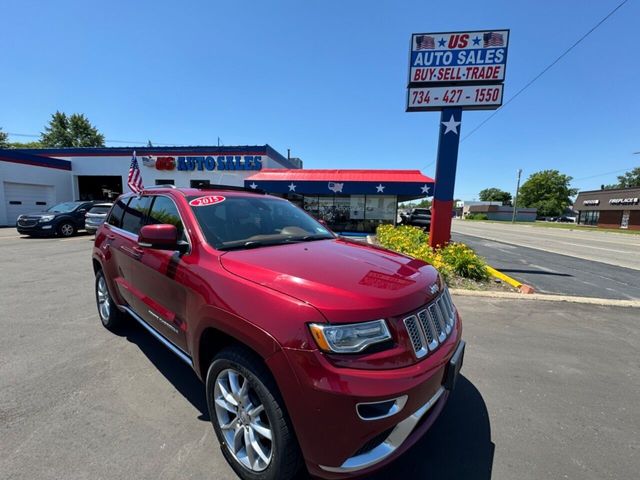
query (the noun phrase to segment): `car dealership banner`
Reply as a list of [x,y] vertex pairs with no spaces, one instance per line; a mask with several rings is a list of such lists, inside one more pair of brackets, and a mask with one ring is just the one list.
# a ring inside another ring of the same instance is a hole
[[[425,111],[459,106],[465,109],[494,109],[502,105],[502,83],[505,77],[509,36],[509,30],[412,34],[411,43],[407,105],[407,111]],[[454,86],[461,86],[455,94],[447,94],[448,89],[435,90],[435,87]],[[472,85],[482,86],[491,91],[467,88]],[[426,91],[422,87],[430,87]]]

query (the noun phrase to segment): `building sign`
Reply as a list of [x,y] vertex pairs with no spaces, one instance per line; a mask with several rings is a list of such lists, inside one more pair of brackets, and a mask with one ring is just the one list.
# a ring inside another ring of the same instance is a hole
[[480,86],[465,86],[427,87],[409,88],[408,93],[407,109],[411,111],[421,111],[440,110],[444,107],[452,106],[465,107],[468,109],[480,110],[485,109],[494,109],[502,104],[503,92],[503,84],[498,85]]
[[596,206],[600,204],[600,200],[598,199],[593,199],[591,200],[585,200],[583,201],[583,205],[588,206]]
[[502,84],[505,78],[509,36],[509,30],[413,34],[411,38],[411,44],[407,104],[406,111],[419,111],[440,110],[444,108],[459,107],[466,109],[496,109],[502,104],[503,92]]
[[247,155],[243,156],[235,155],[215,156],[162,156],[154,157],[150,156],[142,157],[142,162],[144,166],[158,170],[198,171],[206,171],[261,170],[262,168],[262,157],[258,155]]
[[622,198],[610,199],[609,202],[610,205],[634,205],[639,204],[640,200],[639,196],[632,198]]

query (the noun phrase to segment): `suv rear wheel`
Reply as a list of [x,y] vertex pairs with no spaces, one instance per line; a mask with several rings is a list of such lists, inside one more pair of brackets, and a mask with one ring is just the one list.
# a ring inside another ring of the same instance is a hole
[[301,466],[301,454],[283,403],[271,374],[260,360],[251,352],[241,347],[231,347],[221,351],[213,360],[207,373],[206,384],[207,399],[210,416],[224,456],[235,472],[244,480],[288,480],[295,477]]
[[122,322],[124,318],[124,314],[118,308],[113,301],[108,290],[106,279],[102,270],[97,270],[95,282],[95,288],[97,307],[101,321],[104,327],[112,331],[116,329]]

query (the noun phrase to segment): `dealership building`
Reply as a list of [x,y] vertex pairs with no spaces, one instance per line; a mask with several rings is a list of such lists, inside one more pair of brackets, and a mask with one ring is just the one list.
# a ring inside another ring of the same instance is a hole
[[575,202],[573,208],[579,212],[578,219],[579,224],[596,226],[604,228],[640,230],[640,187],[620,189],[606,189],[579,192]]
[[[336,231],[371,232],[379,223],[396,223],[398,202],[426,197],[433,194],[433,180],[416,170],[302,170],[302,160],[284,156],[268,145],[248,146],[148,147],[135,149],[144,186],[168,184],[183,187],[220,184],[242,186],[262,190],[288,199],[318,218],[322,219]],[[15,225],[18,215],[43,210],[60,202],[74,200],[111,200],[127,190],[127,178],[134,148],[62,148],[58,149],[0,149],[0,225]]]

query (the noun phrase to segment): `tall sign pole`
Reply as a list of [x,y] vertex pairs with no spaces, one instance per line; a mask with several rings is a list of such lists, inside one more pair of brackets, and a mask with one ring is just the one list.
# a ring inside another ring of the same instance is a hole
[[411,38],[409,76],[406,111],[441,111],[436,167],[436,174],[430,233],[430,245],[435,248],[449,244],[453,209],[453,201],[458,151],[463,110],[491,110],[499,108],[502,104],[509,35],[509,30],[487,30],[483,31],[413,34]]
[[522,169],[518,169],[517,174],[517,187],[513,206],[513,210],[512,223],[515,223],[517,215],[517,204],[519,192],[520,183],[522,171]]

